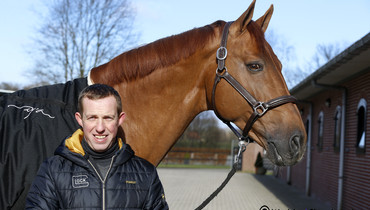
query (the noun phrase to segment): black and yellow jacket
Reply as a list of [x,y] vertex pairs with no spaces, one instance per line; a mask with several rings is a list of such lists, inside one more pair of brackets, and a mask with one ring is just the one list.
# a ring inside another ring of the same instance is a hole
[[100,177],[93,165],[84,157],[85,153],[82,147],[81,142],[83,138],[83,132],[79,129],[70,137],[65,140],[57,149],[54,156],[45,161],[41,166],[35,180],[32,185],[26,200],[26,209],[168,209],[164,195],[164,191],[155,167],[145,160],[135,156],[133,151],[128,144],[123,144],[122,139],[118,139],[120,149],[112,159],[111,165],[106,177]]

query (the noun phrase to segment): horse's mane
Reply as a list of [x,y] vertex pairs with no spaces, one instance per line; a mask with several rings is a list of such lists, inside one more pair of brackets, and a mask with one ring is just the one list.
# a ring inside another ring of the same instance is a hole
[[[190,56],[195,53],[198,49],[204,48],[210,39],[215,36],[218,27],[220,33],[225,21],[217,21],[213,23],[200,28],[196,28],[180,34],[161,39],[141,47],[130,50],[116,57],[107,63],[92,69],[91,79],[96,82],[112,85],[133,80],[147,76],[155,70],[159,68],[174,64],[182,59]],[[251,21],[248,25],[248,30],[251,32],[259,46],[263,46],[264,34],[255,22]]]
[[91,74],[92,80],[111,85],[126,81],[131,81],[138,78],[141,78],[151,73],[158,68],[174,64],[175,63],[182,59],[192,55],[199,49],[204,47],[215,34],[215,28],[220,27],[225,24],[223,21],[218,21],[200,28],[196,28],[180,34],[161,39],[141,47],[130,50],[116,57],[107,63],[92,69],[92,71],[96,71],[96,74]]

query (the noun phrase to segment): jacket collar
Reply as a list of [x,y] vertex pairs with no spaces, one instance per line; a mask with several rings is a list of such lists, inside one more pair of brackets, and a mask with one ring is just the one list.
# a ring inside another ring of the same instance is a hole
[[[65,158],[70,160],[73,162],[80,162],[74,157],[78,156],[76,157],[81,160],[82,157],[86,154],[83,148],[81,143],[84,137],[84,133],[83,133],[82,129],[78,129],[59,146],[55,152],[55,155],[59,155],[65,157]],[[133,155],[134,157],[134,152],[129,145],[123,143],[122,139],[118,138],[119,151],[117,152],[114,165],[121,164],[125,162],[131,158]]]
[[[81,143],[84,137],[84,133],[83,133],[82,129],[78,129],[73,133],[71,137],[67,138],[65,141],[65,146],[72,152],[80,154],[83,156],[85,156],[85,152],[82,147],[82,145]],[[118,138],[118,144],[120,149],[122,149],[123,145],[123,142],[121,138]]]

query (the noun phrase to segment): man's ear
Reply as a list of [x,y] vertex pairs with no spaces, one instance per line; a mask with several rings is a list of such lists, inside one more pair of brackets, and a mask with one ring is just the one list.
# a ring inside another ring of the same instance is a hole
[[127,115],[123,112],[122,111],[119,115],[119,117],[118,122],[120,126],[123,122],[126,116]]
[[75,113],[75,118],[78,123],[82,128],[83,126],[82,121],[82,117],[80,113],[78,112]]

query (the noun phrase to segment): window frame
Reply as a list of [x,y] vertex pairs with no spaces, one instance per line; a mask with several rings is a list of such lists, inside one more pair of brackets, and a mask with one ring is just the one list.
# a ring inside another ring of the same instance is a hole
[[323,150],[324,131],[324,112],[322,111],[321,110],[318,116],[318,132],[317,137],[318,137],[317,141],[317,145],[316,145],[318,149],[319,152],[322,152]]
[[333,145],[335,153],[340,151],[340,145],[342,130],[341,131],[342,117],[342,110],[341,106],[338,105],[334,114],[334,134]]
[[[365,99],[363,98],[361,98],[358,104],[356,112],[357,118],[357,122],[356,141],[356,146],[355,144],[356,149],[356,153],[361,154],[365,153],[366,149],[366,124],[367,118],[366,120],[367,114],[367,103]],[[360,146],[360,143],[361,145],[363,141],[363,146]]]

